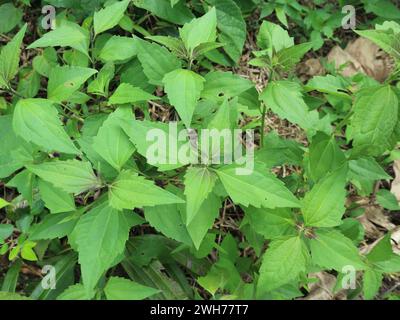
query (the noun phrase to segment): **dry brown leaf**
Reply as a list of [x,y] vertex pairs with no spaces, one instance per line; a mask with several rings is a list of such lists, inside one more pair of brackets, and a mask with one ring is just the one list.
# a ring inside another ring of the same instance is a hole
[[314,273],[309,275],[310,278],[318,278],[318,281],[309,285],[310,291],[308,295],[301,300],[332,300],[334,296],[333,291],[334,287],[336,283],[336,277],[326,272],[320,272]]
[[342,69],[341,74],[348,77],[355,75],[355,74],[360,72],[362,73],[366,73],[363,67],[356,58],[355,58],[349,53],[338,46],[335,46],[329,53],[327,57],[328,61],[328,62],[335,63],[336,68],[338,68],[342,65],[347,64],[345,68]]

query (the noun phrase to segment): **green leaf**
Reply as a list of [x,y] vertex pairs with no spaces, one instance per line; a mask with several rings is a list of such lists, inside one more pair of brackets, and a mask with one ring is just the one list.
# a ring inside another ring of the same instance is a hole
[[351,135],[353,139],[353,147],[352,154],[357,155],[361,154],[366,155],[376,156],[380,155],[387,150],[389,150],[393,147],[392,138],[398,119],[398,99],[395,92],[389,85],[385,85],[374,88],[370,88],[360,91],[357,96],[354,106],[354,114],[351,121]]
[[19,8],[17,8],[11,3],[5,3],[0,6],[0,33],[6,34],[16,27],[17,25],[21,20],[23,15],[23,11]]
[[29,142],[32,142],[41,147],[45,151],[50,152],[55,151],[73,154],[78,154],[79,152],[65,131],[59,118],[58,111],[50,100],[32,98],[30,99],[23,99],[19,100],[15,108],[13,118],[13,129],[16,134]]
[[363,285],[363,289],[364,299],[367,300],[372,300],[376,295],[379,291],[380,286],[381,288],[383,278],[383,274],[381,272],[373,270],[374,269],[368,269],[364,272]]
[[206,167],[189,167],[186,172],[184,179],[186,202],[187,205],[186,210],[186,225],[189,225],[197,214],[202,204],[212,190],[214,186],[216,181],[216,177],[215,173],[211,171]]
[[57,46],[66,47],[71,47],[88,56],[89,40],[89,32],[75,23],[63,20],[61,24],[57,25],[56,29],[46,33],[39,39],[34,42],[28,46],[28,49],[36,48],[41,47],[53,47]]
[[315,76],[307,83],[306,88],[309,91],[318,91],[324,93],[333,95],[341,98],[350,99],[349,95],[345,92],[347,91],[345,81],[341,77],[330,75],[324,76]]
[[274,239],[282,236],[291,234],[295,231],[294,227],[296,223],[293,214],[290,209],[284,208],[278,208],[274,209],[249,207],[244,209],[247,218],[250,224],[255,231],[259,234],[263,236],[267,239]]
[[121,212],[112,208],[106,202],[91,210],[81,218],[75,228],[76,237],[83,282],[86,291],[89,296],[93,289],[104,272],[111,267],[119,255],[122,254],[125,248],[125,244],[128,239],[129,231],[132,225],[129,220],[132,213]]
[[145,177],[140,176],[135,172],[131,170],[126,170],[121,172],[116,180],[109,188],[109,200],[111,206],[117,209],[126,209],[141,208],[147,206],[152,206],[166,204],[181,203],[185,202],[183,200],[171,193],[159,187],[155,186],[153,182],[144,178]]
[[62,238],[70,234],[78,221],[79,216],[74,213],[68,212],[67,213],[63,213],[48,215],[45,217],[41,223],[33,225],[29,231],[29,239],[34,241],[39,240],[54,239],[58,238]]
[[361,30],[354,31],[359,35],[370,40],[396,59],[400,61],[400,42],[399,37],[400,29],[391,29],[385,30],[384,26],[381,30],[367,30],[359,31]]
[[185,24],[179,31],[180,36],[182,39],[188,52],[192,53],[195,48],[200,45],[204,43],[211,42],[215,42],[216,38],[217,17],[215,8],[214,7],[204,15],[202,17],[194,19],[190,22]]
[[199,250],[206,236],[209,229],[213,227],[215,221],[219,215],[219,209],[221,205],[220,199],[211,192],[208,197],[202,203],[196,215],[189,224],[186,228],[191,238],[196,249]]
[[124,0],[122,1],[118,1],[94,13],[94,20],[93,22],[94,26],[95,36],[99,34],[116,26],[122,18],[125,12],[129,5],[130,0]]
[[41,197],[44,202],[46,207],[53,213],[58,213],[74,211],[76,209],[73,196],[70,194],[60,189],[56,188],[51,184],[43,180],[39,179],[38,184]]
[[219,42],[224,43],[224,50],[234,62],[238,62],[241,56],[246,38],[246,24],[242,15],[242,12],[234,0],[208,0],[207,2],[215,6],[217,17],[217,27],[220,32],[219,37],[218,35]]
[[301,273],[306,271],[306,267],[309,259],[309,253],[304,243],[299,236],[294,237],[289,237],[284,239],[272,241],[263,257],[260,269],[260,275],[257,286],[257,290],[262,292],[274,290],[291,281],[296,279]]
[[317,181],[328,173],[329,173],[340,167],[344,163],[346,159],[343,153],[337,144],[334,137],[330,137],[323,133],[319,133],[313,137],[311,144],[309,148],[309,169],[311,178],[316,182]]
[[1,209],[9,205],[10,205],[10,203],[6,201],[2,198],[0,198],[0,209]]
[[376,197],[377,202],[384,208],[390,210],[395,211],[400,210],[400,208],[399,204],[395,195],[388,190],[384,189],[382,189],[377,192]]
[[272,53],[273,52],[278,52],[285,48],[292,47],[294,44],[293,38],[289,36],[288,32],[278,25],[268,21],[264,20],[259,30],[257,37],[257,44],[261,49],[268,50]]
[[144,286],[138,283],[124,278],[118,277],[110,277],[104,289],[107,300],[142,300],[160,292],[159,290],[150,287]]
[[263,207],[267,208],[288,207],[299,207],[300,204],[297,198],[285,187],[283,182],[270,173],[262,172],[255,168],[252,173],[248,175],[238,175],[236,169],[235,165],[228,165],[216,170],[219,177],[227,192],[234,202],[246,206],[252,205],[257,208]]
[[330,229],[325,230],[321,229],[322,230],[317,230],[314,238],[310,240],[310,246],[313,264],[314,263],[322,268],[333,269],[341,273],[344,266],[351,266],[358,270],[362,270],[366,267],[360,256],[359,252],[350,239],[341,234],[340,232]]
[[115,67],[113,63],[111,62],[107,62],[102,68],[97,75],[96,79],[91,82],[88,86],[87,91],[88,93],[92,93],[98,95],[104,96],[108,96],[109,86],[109,84],[114,76],[115,72]]
[[57,300],[90,300],[90,295],[89,297],[87,293],[84,286],[81,284],[77,284],[70,286],[60,294],[57,298]]
[[301,91],[301,86],[297,83],[289,81],[274,81],[269,83],[262,93],[260,97],[266,105],[269,108],[280,117],[298,125],[310,133],[314,133],[318,130],[329,133],[319,118],[317,110],[309,111],[307,106],[303,99]]
[[64,161],[57,161],[47,162],[36,165],[26,165],[27,169],[44,180],[51,183],[55,186],[69,193],[79,194],[89,190],[92,190],[100,187],[101,183],[98,178],[94,173],[92,168],[89,162],[74,160],[68,160]]
[[21,252],[21,256],[24,260],[33,261],[37,261],[38,259],[38,258],[34,250],[33,249],[36,245],[36,243],[31,241],[25,241],[22,246]]
[[247,79],[244,78],[239,75],[228,72],[216,71],[212,71],[205,75],[205,79],[204,88],[201,94],[201,98],[217,101],[221,101],[221,95],[223,96],[222,99],[236,97],[250,89],[254,87],[253,83]]
[[341,219],[345,211],[345,204],[346,192],[345,187],[346,181],[347,167],[344,166],[325,176],[316,184],[313,187],[305,196],[302,202],[302,211],[305,223],[306,226],[323,227],[333,227],[341,224]]
[[99,58],[105,61],[120,61],[129,59],[136,56],[138,50],[137,47],[137,42],[135,38],[118,36],[114,35],[108,40],[100,51]]
[[167,21],[180,25],[182,25],[188,22],[194,18],[193,14],[183,1],[178,2],[173,6],[171,6],[170,0],[133,0],[134,5],[138,7],[149,11],[156,16]]
[[18,69],[21,51],[21,46],[27,27],[26,23],[21,29],[8,44],[1,48],[0,57],[0,88],[4,87],[8,87],[8,82],[15,77],[18,72]]
[[87,68],[70,66],[64,65],[66,66],[56,66],[50,71],[48,84],[47,91],[48,99],[56,102],[60,102],[68,100],[72,96],[74,92],[78,90],[82,84],[86,82],[89,78],[98,71],[93,69]]
[[128,104],[126,103],[134,104],[140,102],[145,102],[149,100],[157,100],[161,99],[152,95],[140,88],[127,83],[121,83],[109,99],[108,103],[109,105],[122,104]]
[[138,54],[138,58],[143,68],[143,72],[149,80],[149,84],[159,85],[163,85],[163,79],[165,75],[177,69],[181,69],[181,61],[173,54],[163,47],[154,43],[151,43],[137,38]]
[[165,90],[168,96],[170,103],[174,106],[187,128],[190,128],[190,126],[193,114],[203,88],[204,78],[190,70],[178,69],[165,75],[163,82],[165,86]]
[[284,71],[289,71],[296,66],[296,64],[300,62],[303,57],[312,47],[312,43],[308,42],[310,43],[304,43],[292,46],[281,50],[277,53],[276,58],[280,66],[281,67],[282,67]]
[[18,293],[2,292],[0,290],[0,300],[31,300],[30,298],[17,294]]
[[192,241],[187,230],[186,231],[185,223],[179,210],[177,204],[171,204],[169,205],[160,205],[152,207],[145,207],[144,212],[145,218],[150,224],[150,225],[163,234],[167,237],[186,244],[190,246],[192,245]]
[[[17,260],[10,266],[5,276],[4,275],[4,280],[1,289],[1,291],[6,292],[15,292],[18,282],[19,274],[21,270],[22,262],[21,260]],[[1,6],[0,9],[1,11]]]
[[0,227],[0,240],[4,240],[11,236],[14,230],[14,229],[13,225],[9,224],[1,224]]
[[121,107],[108,116],[108,117],[103,123],[93,141],[92,148],[114,168],[119,171],[130,158],[135,150],[134,146],[130,141],[128,137],[120,126],[120,122],[133,116],[130,108]]
[[384,169],[379,165],[374,158],[370,157],[364,157],[359,159],[349,160],[349,173],[350,177],[355,177],[353,178],[362,177],[365,179],[372,180],[391,179],[392,177],[386,173]]
[[[178,155],[178,151],[190,142],[186,139],[183,141],[178,141],[178,133],[182,127],[177,125],[176,130],[170,128],[168,124],[160,122],[150,121],[145,120],[141,121],[135,120],[130,120],[120,124],[123,126],[124,130],[136,147],[139,154],[147,158],[147,163],[150,165],[155,166],[161,171],[167,171],[179,168],[190,163],[187,159],[179,159]],[[149,141],[142,137],[154,137]],[[153,132],[158,134],[153,136]],[[167,139],[164,137],[170,137]],[[176,141],[178,142],[176,146]]]

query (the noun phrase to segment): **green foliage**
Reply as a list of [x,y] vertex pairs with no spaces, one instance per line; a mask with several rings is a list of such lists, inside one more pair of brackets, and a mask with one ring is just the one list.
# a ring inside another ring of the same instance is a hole
[[[304,79],[297,73],[297,66],[305,56],[315,56],[336,42],[342,44],[339,29],[343,16],[338,5],[329,1],[300,2],[289,0],[262,1],[220,0],[190,1],[162,0],[102,1],[46,1],[57,8],[56,29],[44,30],[31,21],[25,23],[28,0],[0,5],[0,197],[0,255],[3,267],[0,273],[0,300],[33,299],[37,300],[246,299],[291,299],[305,296],[316,272],[329,272],[337,277],[336,289],[346,293],[348,298],[381,299],[380,290],[388,275],[400,272],[400,256],[393,250],[390,231],[375,243],[363,224],[368,217],[364,210],[379,206],[388,216],[400,210],[398,199],[389,189],[392,162],[399,159],[400,37],[399,10],[386,0],[352,2],[363,12],[373,15],[374,29],[365,21],[354,33],[371,40],[389,55],[394,69],[381,84],[364,74],[345,76],[326,63],[326,74]],[[35,271],[50,263],[56,270],[56,289],[46,289],[40,283],[41,277],[20,277],[26,263]],[[348,291],[340,286],[348,268],[357,272],[357,290]],[[204,140],[203,132],[233,132],[233,136],[212,135]],[[202,161],[211,150],[213,160]],[[229,149],[236,137],[239,142]]]

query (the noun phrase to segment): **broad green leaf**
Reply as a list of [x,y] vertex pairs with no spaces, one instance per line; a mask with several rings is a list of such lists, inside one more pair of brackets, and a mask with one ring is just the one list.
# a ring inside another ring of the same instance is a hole
[[216,177],[215,173],[211,171],[206,167],[189,167],[186,172],[184,179],[185,190],[184,193],[186,197],[186,225],[189,225],[197,214],[202,204],[208,196],[212,190],[214,186],[216,181]]
[[345,211],[345,204],[346,192],[345,187],[346,181],[347,167],[343,165],[342,167],[320,179],[305,196],[302,202],[302,211],[305,223],[306,226],[323,227],[333,227],[341,224],[341,219]]
[[244,78],[239,75],[228,72],[216,71],[212,71],[205,75],[204,79],[206,80],[204,84],[204,88],[201,93],[201,97],[207,99],[217,101],[221,100],[221,95],[223,95],[222,99],[236,97],[250,89],[254,86],[252,82]]
[[21,256],[24,260],[33,261],[38,261],[38,258],[34,250],[32,249],[38,244],[34,242],[28,240],[23,243],[21,250]]
[[118,256],[122,254],[125,248],[125,243],[128,239],[130,229],[132,225],[129,219],[132,213],[125,213],[112,208],[106,202],[91,210],[81,218],[75,228],[76,237],[83,282],[87,294],[90,295],[103,273],[113,265]]
[[0,88],[4,87],[8,87],[9,81],[15,77],[18,72],[19,61],[20,61],[21,46],[27,27],[26,23],[21,29],[8,44],[1,48],[0,57]]
[[23,11],[19,8],[17,8],[11,3],[5,3],[0,6],[0,33],[6,34],[7,33],[14,29],[21,20],[23,15]]
[[0,240],[4,240],[11,236],[14,230],[14,229],[13,225],[9,224],[1,224],[0,227]]
[[57,25],[56,29],[53,30],[46,33],[40,38],[27,47],[28,49],[42,47],[53,47],[57,46],[66,47],[71,47],[88,56],[89,40],[89,31],[83,28],[75,23],[63,20],[61,24]]
[[341,77],[337,76],[329,75],[324,76],[315,76],[307,83],[306,88],[309,91],[313,91],[313,90],[328,94],[330,94],[341,98],[350,99],[349,95],[345,92],[347,91],[345,81]]
[[130,0],[124,0],[122,1],[118,1],[94,13],[94,18],[93,22],[95,34],[95,36],[103,32],[116,26],[122,18],[125,12],[129,5]]
[[186,57],[186,50],[182,40],[178,38],[169,36],[160,36],[156,35],[158,36],[149,36],[145,38],[148,39],[158,43],[166,47],[172,52],[176,55],[182,57]]
[[61,67],[57,66],[50,71],[48,84],[47,91],[48,99],[57,102],[61,102],[69,99],[75,91],[77,91],[83,83],[84,83],[93,75],[98,71],[93,69],[88,68],[68,66],[66,65]]
[[32,300],[29,298],[16,293],[6,292],[4,292],[0,291],[0,300]]
[[179,31],[180,36],[184,43],[187,50],[192,53],[195,48],[201,44],[209,42],[215,42],[216,38],[217,17],[215,8],[214,6],[211,10],[201,17],[194,19],[190,22],[185,24]]
[[309,169],[311,178],[316,182],[317,181],[328,173],[333,171],[341,166],[346,160],[344,154],[339,147],[336,142],[334,137],[330,137],[323,133],[319,133],[313,137],[311,144],[309,148]]
[[299,207],[300,203],[296,197],[286,188],[283,182],[270,173],[264,172],[255,168],[251,174],[247,175],[238,175],[236,165],[229,165],[216,170],[218,175],[221,180],[224,187],[229,195],[235,203],[241,204],[247,207],[251,205],[257,208],[263,207],[267,208],[290,207]]
[[[4,277],[4,280],[1,287],[1,291],[6,292],[15,292],[17,284],[18,284],[18,280],[22,265],[22,261],[21,260],[17,260],[9,266],[8,270]],[[1,11],[1,6],[0,9]]]
[[19,100],[15,108],[13,118],[13,129],[16,134],[27,141],[32,142],[41,147],[45,151],[50,152],[55,151],[73,154],[78,154],[79,152],[65,131],[60,120],[57,109],[51,101],[45,99],[35,98],[23,99]]
[[397,199],[395,195],[388,190],[384,189],[380,189],[376,194],[376,199],[379,204],[384,208],[386,209],[395,211],[400,210],[400,207]]
[[58,59],[56,50],[52,47],[49,47],[44,49],[41,55],[38,55],[33,58],[32,62],[32,66],[35,71],[41,75],[48,78],[51,70],[53,67],[57,66],[57,59]]
[[177,69],[181,69],[181,61],[174,55],[165,48],[157,44],[148,42],[137,38],[138,54],[138,58],[143,68],[143,72],[149,80],[149,83],[156,85],[163,85],[163,79],[165,75]]
[[201,206],[198,211],[196,216],[192,219],[191,223],[186,227],[196,249],[199,250],[206,236],[209,229],[213,227],[215,221],[219,215],[219,210],[221,206],[221,202],[219,198],[212,193],[210,193],[208,197],[203,201]]
[[266,88],[262,93],[260,97],[265,104],[269,108],[281,118],[286,119],[291,122],[297,124],[311,135],[310,133],[314,133],[318,130],[328,133],[328,129],[326,129],[316,110],[309,111],[307,106],[303,99],[300,85],[297,83],[289,81],[273,81],[268,84]]
[[269,245],[268,249],[264,255],[260,269],[260,275],[257,286],[257,290],[262,292],[274,290],[291,281],[296,279],[301,273],[306,271],[306,267],[309,260],[309,253],[304,243],[299,236],[291,237],[279,240],[273,240]]
[[292,47],[294,44],[293,38],[288,35],[288,32],[278,25],[268,21],[263,21],[258,33],[257,38],[257,45],[262,49],[266,50],[270,50],[271,54],[274,52],[278,52],[285,48]]
[[308,42],[309,43],[304,43],[292,46],[288,48],[285,48],[281,50],[277,53],[276,58],[278,62],[280,67],[285,71],[289,71],[296,66],[296,64],[300,62],[303,57],[312,47],[312,43]]
[[142,89],[138,87],[134,87],[133,85],[126,83],[121,83],[115,91],[108,101],[109,105],[122,104],[128,104],[128,103],[132,104],[140,102],[144,102],[150,100],[156,100],[161,99],[150,94]]
[[349,173],[350,177],[363,177],[364,179],[373,180],[387,179],[391,179],[391,176],[387,174],[383,168],[378,164],[374,158],[370,157],[364,157],[359,159],[349,160]]
[[219,42],[224,43],[224,50],[234,62],[238,62],[240,58],[246,38],[246,24],[242,15],[242,13],[236,2],[232,0],[208,0],[207,2],[215,6],[217,17],[217,27],[220,32],[218,38]]
[[63,213],[47,215],[42,222],[31,227],[29,231],[29,239],[34,241],[39,240],[54,239],[58,238],[62,238],[70,234],[78,221],[79,216],[74,213],[69,212],[67,213]]
[[89,297],[87,293],[84,286],[81,284],[77,284],[70,286],[60,294],[57,298],[57,300],[90,300],[90,295]]
[[364,272],[363,283],[363,291],[364,299],[367,300],[371,300],[375,297],[379,290],[382,284],[383,277],[382,273],[369,268]]
[[113,78],[115,73],[115,67],[113,63],[111,62],[107,62],[102,68],[97,75],[96,79],[91,82],[88,86],[87,92],[90,93],[103,96],[108,96],[109,86],[109,84]]
[[101,60],[108,61],[116,61],[116,62],[129,59],[137,55],[137,42],[135,38],[127,37],[123,37],[114,35],[106,42],[104,46],[101,50],[99,56]]
[[398,119],[398,99],[391,86],[386,85],[373,88],[369,88],[359,92],[353,107],[354,113],[351,122],[351,135],[353,139],[353,147],[352,154],[357,155],[361,154],[366,155],[376,156],[380,155],[387,150],[393,148],[392,138]]
[[258,209],[253,207],[249,207],[244,209],[247,218],[250,224],[255,231],[259,234],[263,236],[267,239],[273,239],[277,238],[281,236],[293,234],[295,230],[295,221],[294,216],[290,209],[284,208],[278,208],[274,209],[262,208]]
[[159,292],[159,290],[139,284],[139,283],[124,278],[118,277],[110,277],[104,289],[107,300],[142,300],[147,298]]
[[152,207],[145,207],[144,210],[145,219],[149,222],[151,226],[161,233],[167,237],[186,244],[191,246],[192,241],[185,226],[185,222],[176,204],[172,204],[168,205],[160,205]]
[[154,122],[146,120],[140,121],[134,120],[122,122],[121,124],[124,130],[136,147],[139,154],[146,157],[148,164],[155,166],[161,171],[167,171],[179,168],[190,163],[189,159],[183,159],[178,156],[178,150],[184,149],[190,142],[186,138],[183,142],[178,140],[178,133],[184,127],[176,125],[176,127],[160,122]]
[[9,115],[5,116],[0,116],[0,135],[3,139],[0,139],[0,178],[5,178],[7,177],[17,170],[23,167],[24,163],[28,163],[33,161],[32,154],[35,148],[29,143],[25,141],[21,138],[17,136],[13,129],[13,123],[12,119],[13,115]]
[[131,209],[166,204],[181,203],[185,202],[183,200],[171,193],[155,185],[152,181],[148,180],[131,170],[122,171],[114,183],[109,186],[109,200],[112,207],[120,210],[123,209]]
[[51,184],[43,180],[39,179],[38,184],[39,189],[41,197],[45,204],[45,206],[49,209],[51,213],[58,213],[74,211],[76,209],[73,196],[70,194],[58,188],[56,188]]
[[130,108],[120,107],[115,111],[104,121],[97,134],[94,138],[92,148],[114,168],[119,171],[130,158],[135,150],[135,148],[119,124],[125,119],[128,119],[133,116]]
[[69,193],[78,194],[101,187],[101,183],[98,177],[94,173],[92,168],[89,162],[74,160],[67,160],[65,161],[57,161],[47,162],[36,165],[27,165],[28,170],[32,172],[40,178]]
[[333,269],[339,272],[342,272],[343,267],[351,266],[357,270],[362,270],[366,267],[360,256],[359,252],[350,239],[346,237],[339,232],[331,229],[321,229],[316,231],[314,238],[310,240],[310,244],[312,259],[313,263],[321,267],[329,269]]
[[153,14],[167,21],[180,25],[182,25],[190,21],[194,18],[193,14],[183,1],[178,2],[173,6],[171,6],[170,0],[133,0],[133,4],[138,7],[149,11]]
[[0,198],[0,209],[1,209],[9,205],[10,205],[10,203],[6,201],[2,198]]
[[163,82],[165,86],[165,90],[168,96],[170,103],[174,106],[187,128],[190,128],[192,117],[203,87],[205,79],[191,70],[178,69],[165,75]]
[[23,170],[16,174],[11,180],[7,182],[6,186],[9,187],[17,188],[18,191],[27,202],[32,206],[33,206],[34,194],[34,190],[36,187],[36,178],[34,174],[28,170]]

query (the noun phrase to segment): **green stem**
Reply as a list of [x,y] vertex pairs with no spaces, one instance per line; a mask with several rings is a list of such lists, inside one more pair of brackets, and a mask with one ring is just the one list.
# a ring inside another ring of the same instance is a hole
[[266,110],[266,106],[264,102],[263,105],[261,120],[262,121],[261,124],[260,135],[261,133],[260,142],[260,147],[262,148],[264,145],[264,136],[265,124]]

